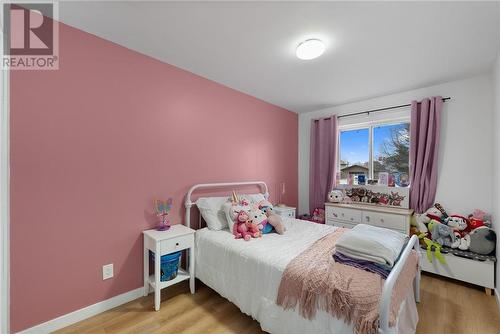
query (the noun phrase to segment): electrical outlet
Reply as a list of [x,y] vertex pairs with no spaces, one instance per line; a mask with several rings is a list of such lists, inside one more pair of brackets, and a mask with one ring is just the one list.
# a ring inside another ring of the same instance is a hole
[[102,270],[102,279],[105,280],[112,278],[114,274],[113,273],[113,264],[111,263],[112,264],[103,265]]

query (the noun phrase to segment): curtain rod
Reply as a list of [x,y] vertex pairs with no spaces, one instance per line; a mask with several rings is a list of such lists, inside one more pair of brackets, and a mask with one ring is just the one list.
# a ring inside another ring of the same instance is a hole
[[[411,102],[410,104],[406,104],[393,106],[375,109],[359,112],[341,115],[336,118],[340,118],[352,116],[364,114],[368,114],[369,115],[371,113],[389,110],[396,109],[400,108],[407,107],[411,106]],[[451,99],[451,97],[446,97],[441,99],[444,102]]]
[[[336,118],[340,118],[354,116],[358,115],[367,114],[369,115],[371,113],[389,110],[412,106],[411,105],[411,102],[410,104],[406,104],[393,106],[375,109],[358,112],[348,114],[340,115]],[[446,97],[441,99],[444,102],[448,100],[451,100],[451,97]],[[331,117],[329,117],[324,118],[327,119]]]

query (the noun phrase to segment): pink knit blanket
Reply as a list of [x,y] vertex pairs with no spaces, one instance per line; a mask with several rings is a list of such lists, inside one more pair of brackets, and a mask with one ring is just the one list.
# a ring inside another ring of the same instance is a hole
[[[298,303],[300,315],[308,319],[314,318],[317,310],[322,310],[354,326],[355,332],[361,334],[370,333],[377,333],[379,324],[379,303],[383,286],[385,280],[378,275],[350,266],[334,262],[332,254],[337,240],[348,229],[339,229],[320,239],[292,260],[287,266],[283,274],[280,284],[276,303],[286,309],[295,309]],[[413,251],[407,261],[395,285],[392,296],[389,323],[392,328],[396,323],[396,318],[401,304],[407,295],[417,271],[418,261],[418,255]]]

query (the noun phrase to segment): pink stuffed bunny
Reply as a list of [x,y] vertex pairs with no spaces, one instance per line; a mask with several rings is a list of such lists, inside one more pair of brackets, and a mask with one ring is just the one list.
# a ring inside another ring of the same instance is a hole
[[249,241],[252,235],[247,226],[247,222],[249,218],[248,213],[243,210],[241,210],[237,215],[235,223],[233,227],[233,233],[236,239],[241,238],[242,238],[247,241]]

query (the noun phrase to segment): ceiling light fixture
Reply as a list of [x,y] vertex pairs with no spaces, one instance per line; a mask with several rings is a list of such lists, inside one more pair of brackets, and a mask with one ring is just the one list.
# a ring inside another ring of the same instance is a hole
[[302,42],[297,46],[296,51],[296,56],[300,59],[305,60],[309,60],[314,59],[320,56],[324,53],[325,49],[325,44],[321,40],[317,39],[309,39]]

